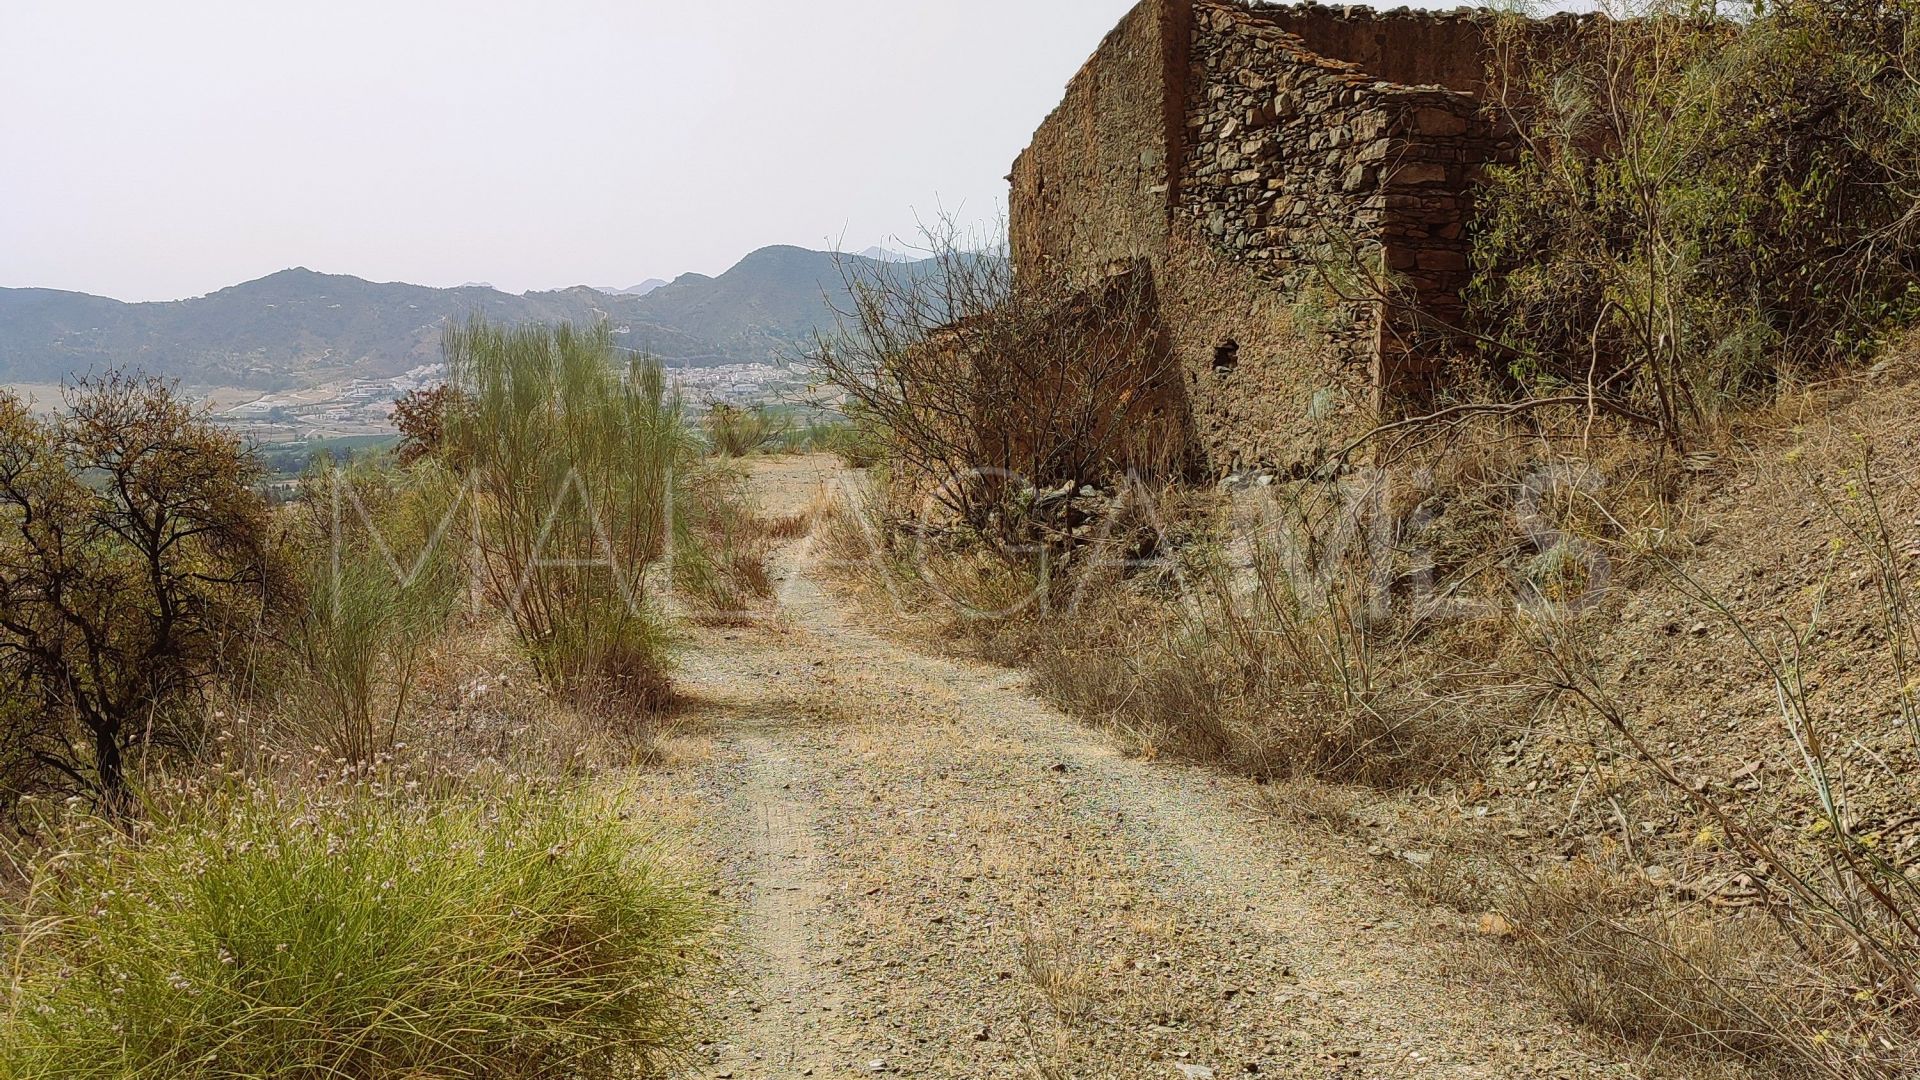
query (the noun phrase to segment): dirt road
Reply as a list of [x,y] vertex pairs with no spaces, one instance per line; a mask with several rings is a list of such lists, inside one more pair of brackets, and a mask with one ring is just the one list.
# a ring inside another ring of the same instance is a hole
[[[1253,810],[1253,787],[1203,769],[1133,760],[1029,694],[1019,673],[935,657],[897,642],[821,589],[804,539],[781,555],[779,616],[760,627],[699,631],[680,677],[696,704],[685,760],[659,779],[703,800],[707,843],[741,912],[746,956],[720,1030],[695,1075],[746,1078],[898,1075],[928,1077],[1609,1077],[1635,1074],[1518,989],[1463,958],[1457,918],[1419,910],[1394,894],[1352,845]],[[820,459],[791,459],[762,473],[771,502],[799,500],[827,471]]]

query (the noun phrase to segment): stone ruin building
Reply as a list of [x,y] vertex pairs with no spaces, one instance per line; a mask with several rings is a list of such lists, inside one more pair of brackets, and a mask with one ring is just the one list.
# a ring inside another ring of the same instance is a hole
[[[1140,269],[1150,274],[1165,342],[1182,373],[1180,426],[1197,469],[1218,475],[1238,468],[1293,468],[1326,446],[1386,418],[1423,412],[1459,354],[1476,172],[1513,154],[1513,142],[1483,104],[1495,18],[1485,13],[1258,5],[1224,0],[1142,0],[1105,38],[1017,160],[1009,177],[1011,246],[1017,275],[1046,275],[1082,288]],[[1353,269],[1384,264],[1392,284]]]

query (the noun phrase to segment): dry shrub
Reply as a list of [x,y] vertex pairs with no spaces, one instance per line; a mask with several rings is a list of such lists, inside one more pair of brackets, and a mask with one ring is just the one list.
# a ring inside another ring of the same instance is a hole
[[649,766],[664,759],[659,740],[674,722],[666,711],[630,709],[622,699],[596,702],[577,695],[553,696],[529,664],[504,620],[487,616],[457,617],[413,659],[407,704],[374,754],[350,758],[316,721],[327,698],[302,681],[277,683],[275,695],[216,700],[207,715],[208,743],[197,768],[254,777],[292,788],[324,784],[343,776],[372,778],[390,787],[415,785],[427,792],[451,796],[487,788],[509,778],[537,778],[555,783],[597,779],[624,769]]
[[448,786],[463,787],[496,775],[590,778],[620,769],[653,764],[660,759],[659,737],[672,723],[669,710],[632,710],[620,700],[596,701],[551,695],[517,648],[510,628],[498,619],[480,618],[452,626],[423,661],[413,705],[400,731],[402,745],[398,756],[407,766]]
[[776,544],[806,536],[813,527],[815,512],[812,507],[777,517],[766,517],[753,492],[747,474],[734,465],[709,465],[688,483],[691,521],[689,546],[678,554],[675,567],[677,584],[690,605],[696,620],[707,625],[747,625],[765,617],[775,589],[769,564]]
[[1643,875],[1616,873],[1582,860],[1523,886],[1507,914],[1517,949],[1573,1019],[1611,1034],[1723,1062],[1731,1059],[1769,1075],[1845,1078],[1908,1076],[1915,1063],[1910,1033],[1879,1011],[1861,1008],[1857,989],[1804,959],[1807,941],[1794,941],[1781,922],[1760,908],[1732,914],[1668,901]]
[[1605,475],[1524,427],[1482,425],[1441,432],[1429,443],[1400,444],[1398,463],[1233,489],[1225,496],[1158,501],[1156,559],[1107,582],[1081,572],[1068,590],[1080,602],[1052,632],[1018,644],[1070,708],[1113,720],[1147,747],[1229,765],[1260,776],[1304,776],[1384,787],[1475,773],[1489,745],[1518,728],[1539,690],[1511,674],[1513,612],[1554,606],[1582,610],[1604,587],[1641,572],[1629,558],[1673,541],[1675,469],[1607,458]]
[[1390,609],[1372,561],[1386,556],[1354,536],[1356,505],[1316,484],[1263,488],[1223,504],[1184,508],[1197,518],[1157,588],[1140,589],[1119,581],[1103,593],[1083,591],[1077,624],[1062,627],[1042,663],[1073,707],[1108,718],[1148,749],[1222,763],[1259,777],[1307,777],[1384,787],[1431,780],[1469,769],[1503,704],[1482,674],[1416,639],[1417,622]]
[[709,453],[726,458],[735,458],[772,451],[788,439],[791,430],[789,424],[762,405],[742,406],[717,401],[710,404],[701,422]]
[[[1142,560],[1137,530],[1119,525],[1062,559],[1051,555],[1023,564],[982,546],[940,538],[915,540],[890,531],[867,512],[843,504],[822,518],[821,538],[833,560],[873,603],[892,602],[898,610],[935,611],[938,636],[990,659],[1031,669],[1039,689],[1065,709],[1117,729],[1142,753],[1219,763],[1262,778],[1301,776],[1386,787],[1440,777],[1465,769],[1484,744],[1485,715],[1502,704],[1487,688],[1429,654],[1419,659],[1344,589],[1313,593],[1273,554],[1250,555],[1237,572],[1203,534],[1214,526],[1201,510],[1181,509],[1171,522],[1158,502],[1152,514],[1161,554]],[[1135,512],[1121,502],[1116,518]]]
[[905,612],[899,598],[910,576],[895,549],[899,538],[873,509],[872,484],[857,484],[834,491],[822,486],[814,495],[806,511],[812,523],[807,545],[817,565],[838,586],[870,608]]
[[[1920,638],[1911,603],[1915,582],[1903,522],[1910,518],[1915,492],[1889,483],[1868,441],[1837,491],[1813,476],[1811,489],[1840,533],[1829,540],[1816,580],[1804,595],[1812,611],[1799,623],[1777,602],[1743,613],[1703,578],[1706,568],[1662,560],[1666,602],[1706,612],[1730,630],[1732,671],[1743,671],[1776,712],[1766,730],[1778,733],[1795,775],[1781,802],[1746,802],[1683,774],[1671,743],[1662,751],[1649,734],[1659,715],[1601,657],[1593,628],[1564,620],[1541,620],[1530,628],[1543,682],[1570,697],[1613,732],[1663,787],[1692,808],[1750,882],[1767,918],[1675,921],[1680,930],[1642,925],[1661,912],[1642,913],[1637,921],[1603,911],[1602,929],[1616,937],[1617,924],[1697,967],[1668,982],[1695,990],[1688,1008],[1673,1006],[1674,1022],[1723,1053],[1780,1061],[1794,1075],[1906,1077],[1920,1064],[1920,878],[1898,838],[1918,800],[1908,765],[1920,750],[1920,710],[1911,673]],[[1654,980],[1656,954],[1636,959],[1623,945],[1575,938],[1562,962],[1589,966],[1624,963],[1622,953]],[[1733,934],[1732,957],[1716,969],[1689,952],[1701,935],[1722,943]],[[1874,700],[1898,719],[1891,729],[1855,704]],[[1822,679],[1842,656],[1851,677],[1833,682]],[[1737,1010],[1732,1027],[1714,1012]],[[1621,1021],[1601,1013],[1597,1021],[1617,1027]],[[1862,633],[1840,633],[1851,618]],[[1668,983],[1645,984],[1664,995]]]
[[1283,820],[1340,834],[1355,833],[1362,825],[1359,812],[1364,796],[1350,788],[1312,780],[1281,780],[1260,786],[1254,799],[1257,807]]
[[[1197,745],[1258,776],[1307,776],[1385,787],[1453,774],[1467,765],[1477,748],[1470,720],[1438,685],[1386,677],[1367,631],[1354,622],[1352,610],[1336,605],[1314,613],[1290,599],[1262,592],[1250,610],[1237,611],[1217,602],[1216,615],[1191,620],[1187,634],[1173,644],[1156,673],[1161,731],[1200,739]],[[1178,726],[1191,710],[1205,710],[1211,721]]]
[[1143,752],[1217,763],[1263,778],[1304,777],[1388,788],[1477,772],[1488,747],[1517,728],[1539,690],[1511,673],[1514,609],[1582,605],[1592,590],[1635,570],[1600,556],[1670,544],[1676,470],[1621,457],[1603,479],[1545,435],[1522,425],[1477,423],[1397,444],[1398,464],[1226,488],[1224,494],[1128,487],[1105,496],[1106,518],[1080,531],[1076,546],[1032,544],[1023,552],[962,530],[901,529],[883,513],[844,504],[823,509],[818,539],[848,579],[874,601],[914,615],[937,612],[941,640],[1037,673],[1036,684],[1066,709],[1121,731]]
[[[1414,841],[1420,845],[1403,850],[1397,868],[1404,887],[1413,898],[1464,914],[1485,916],[1501,907],[1514,879],[1510,865],[1500,861],[1499,847],[1482,837],[1469,840],[1458,838],[1440,842]],[[1496,924],[1483,920],[1483,930]]]
[[1604,854],[1561,861],[1507,842],[1490,820],[1427,814],[1395,830],[1395,868],[1410,895],[1472,917],[1483,940],[1505,947],[1487,961],[1517,964],[1578,1023],[1645,1048],[1688,1075],[1780,1076],[1905,1077],[1913,1064],[1909,1038],[1895,1011],[1866,1001],[1858,983],[1835,973],[1847,950],[1844,939],[1766,905],[1737,907],[1699,900],[1672,876],[1642,870],[1623,848],[1604,844]]
[[846,266],[849,307],[841,312],[839,331],[817,342],[807,359],[847,394],[848,413],[870,445],[884,448],[887,498],[894,518],[952,521],[979,536],[1006,539],[1026,516],[1020,502],[1034,491],[1063,485],[1068,491],[1130,473],[1162,477],[1184,472],[1188,445],[1184,385],[1161,325],[1152,274],[1142,264],[1080,289],[1061,281],[1016,277],[999,241],[971,245],[949,228],[926,237],[933,258],[909,267]]
[[449,414],[464,407],[455,388],[445,383],[434,386],[410,390],[395,399],[391,422],[400,435],[400,442],[394,454],[396,464],[404,467],[442,454],[445,448],[446,419]]

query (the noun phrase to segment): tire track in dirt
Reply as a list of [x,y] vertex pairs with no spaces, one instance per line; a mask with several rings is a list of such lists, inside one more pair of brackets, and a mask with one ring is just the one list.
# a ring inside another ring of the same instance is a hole
[[768,962],[766,977],[749,1007],[758,1020],[744,1031],[745,1058],[735,1075],[797,1076],[815,1075],[823,1049],[835,1042],[830,1022],[837,1007],[837,993],[814,920],[822,908],[828,886],[820,874],[813,801],[805,796],[805,783],[793,756],[768,736],[756,734],[741,739],[736,750],[747,764],[746,782],[737,795],[746,818],[752,870],[746,922],[751,938]]
[[758,708],[721,717],[710,760],[697,768],[712,807],[708,843],[737,910],[739,954],[719,1010],[720,1040],[707,1048],[707,1062],[696,1075],[750,1080],[845,1076],[858,1035],[843,1023],[844,995],[838,977],[839,950],[824,915],[830,884],[823,867],[816,810],[818,794],[805,760],[808,754],[779,720],[754,718]]

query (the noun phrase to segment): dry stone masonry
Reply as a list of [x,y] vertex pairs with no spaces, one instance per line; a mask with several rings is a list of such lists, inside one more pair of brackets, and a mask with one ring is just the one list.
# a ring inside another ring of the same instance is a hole
[[1142,0],[1104,40],[1017,161],[1010,177],[1013,253],[1020,274],[1060,275],[1085,287],[1142,263],[1152,272],[1168,341],[1184,367],[1195,460],[1218,474],[1245,467],[1296,467],[1379,419],[1424,408],[1444,381],[1460,343],[1475,182],[1481,168],[1512,155],[1513,142],[1481,106],[1493,16],[1474,12],[1443,13],[1234,3],[1230,0]]

